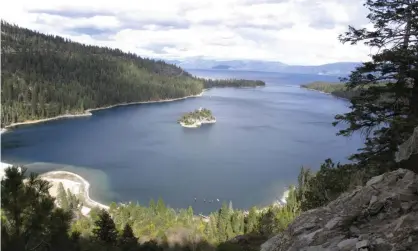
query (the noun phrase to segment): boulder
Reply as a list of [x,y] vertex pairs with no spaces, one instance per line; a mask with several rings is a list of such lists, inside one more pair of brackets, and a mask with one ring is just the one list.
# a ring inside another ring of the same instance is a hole
[[314,209],[303,213],[283,232],[275,236],[261,245],[261,251],[300,251],[304,250],[355,251],[377,251],[418,250],[418,175],[409,170],[399,169],[373,178],[364,186],[350,192],[343,194],[326,206]]

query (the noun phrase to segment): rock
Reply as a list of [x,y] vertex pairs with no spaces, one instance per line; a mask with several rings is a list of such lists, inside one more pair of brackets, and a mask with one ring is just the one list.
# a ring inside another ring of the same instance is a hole
[[348,239],[344,240],[337,244],[337,247],[342,251],[347,251],[351,250],[355,247],[358,240],[356,239],[358,238],[350,238],[352,239]]
[[298,251],[302,250],[311,251],[367,251],[386,251],[415,250],[418,244],[418,175],[410,170],[399,169],[373,178],[363,187],[341,195],[326,206],[304,212],[292,222],[286,230],[270,239],[261,246],[261,251]]
[[334,218],[329,221],[325,226],[325,228],[329,230],[333,229],[341,223],[342,219],[342,218],[338,216]]
[[365,249],[369,248],[369,241],[367,240],[364,240],[357,242],[356,245],[355,244],[357,250],[361,249]]
[[377,197],[376,196],[372,196],[372,197],[369,204],[371,205],[375,203],[377,201]]
[[395,159],[398,163],[404,160],[408,160],[411,156],[411,155],[418,154],[418,125],[414,130],[412,134],[409,139],[399,146],[398,151],[396,154]]

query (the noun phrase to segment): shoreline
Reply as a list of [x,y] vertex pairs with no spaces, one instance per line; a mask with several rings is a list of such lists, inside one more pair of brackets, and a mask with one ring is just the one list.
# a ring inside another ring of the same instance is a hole
[[[90,183],[80,175],[73,172],[58,170],[60,171],[52,171],[40,174],[39,175],[40,178],[46,180],[52,184],[53,182],[62,183],[66,181],[72,183],[81,184],[83,192],[85,207],[86,207],[90,210],[95,207],[99,207],[101,209],[109,210],[109,206],[103,204],[99,202],[92,199],[89,194],[90,190]],[[284,206],[287,202],[287,198],[289,194],[289,190],[287,188],[283,193],[280,200],[274,200],[270,205],[258,207],[257,213],[265,212],[267,210],[272,206]],[[2,179],[4,175],[4,170],[8,167],[14,166],[8,163],[0,162],[0,179]],[[76,178],[76,180],[64,177],[55,177],[61,175],[68,175]],[[198,217],[205,218],[209,216],[201,214],[194,216]],[[250,209],[243,209],[244,213],[248,213]]]
[[90,184],[88,181],[81,176],[75,173],[66,171],[49,171],[51,172],[44,173],[39,175],[39,177],[44,179],[47,180],[59,180],[59,179],[72,181],[74,180],[63,178],[57,178],[51,177],[49,176],[60,175],[69,175],[74,177],[80,181],[83,187],[83,191],[84,201],[88,207],[95,208],[93,207],[98,207],[102,209],[108,210],[110,206],[107,206],[99,202],[92,199],[91,198],[89,194]]
[[340,97],[331,93],[326,92],[314,89],[301,86],[300,87],[300,88],[305,89],[311,91],[313,91],[328,95],[329,95],[338,99],[347,100],[345,101],[350,101],[350,99],[342,97]]
[[179,98],[170,99],[166,99],[153,101],[143,101],[124,103],[117,104],[104,107],[93,108],[85,110],[85,112],[84,113],[72,114],[67,114],[59,115],[54,117],[35,120],[31,120],[20,122],[13,123],[9,125],[6,126],[0,130],[0,134],[2,134],[8,131],[7,129],[22,125],[26,125],[42,123],[49,121],[58,120],[60,119],[73,118],[91,116],[93,115],[92,112],[102,110],[109,109],[121,106],[126,106],[143,104],[147,104],[160,103],[177,101],[182,100],[189,98],[192,98],[201,97],[203,94],[207,89],[203,89],[201,93],[195,95],[191,95]]
[[216,118],[215,120],[203,121],[198,121],[190,125],[188,125],[182,122],[179,122],[179,123],[182,127],[189,128],[198,128],[203,124],[212,124],[216,123]]
[[[98,207],[102,209],[108,210],[110,206],[107,206],[99,202],[92,199],[91,198],[89,194],[90,192],[90,183],[85,179],[81,176],[73,172],[65,171],[52,171],[40,174],[39,175],[40,178],[49,181],[51,184],[52,182],[69,181],[74,183],[78,183],[82,185],[84,201],[86,205],[84,206],[93,208],[94,207]],[[13,166],[13,164],[8,163],[0,162],[0,179],[4,179],[3,178],[5,174],[4,172],[6,168]],[[73,177],[77,179],[76,180],[60,177],[61,178],[56,177],[52,177],[58,175],[68,175]],[[30,169],[27,170],[30,172]]]

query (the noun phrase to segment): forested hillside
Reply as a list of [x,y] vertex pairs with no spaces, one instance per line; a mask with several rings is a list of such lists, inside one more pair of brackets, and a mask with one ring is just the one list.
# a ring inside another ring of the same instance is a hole
[[79,44],[57,36],[46,35],[3,22],[1,23],[2,39],[2,97],[1,122],[2,126],[15,122],[55,116],[67,113],[80,113],[86,109],[106,106],[119,103],[177,98],[200,93],[203,88],[203,82],[193,77],[182,69],[164,62],[141,58],[135,54],[125,53],[119,50]]
[[353,89],[348,90],[346,86],[342,83],[336,83],[324,82],[316,81],[318,82],[314,82],[307,84],[301,85],[302,89],[303,88],[319,91],[326,93],[328,93],[334,95],[334,96],[346,99],[351,99],[356,96],[360,94],[360,90],[351,90]]
[[204,87],[228,86],[235,87],[258,85],[260,81],[254,81],[232,80],[217,80],[217,86],[213,85],[207,80],[197,78],[177,66],[154,60],[143,58],[135,54],[122,52],[122,50],[81,44],[56,36],[43,34],[1,21],[2,43],[1,64],[2,62],[1,123],[2,127],[18,122],[52,117],[65,114],[73,114],[82,113],[87,109],[102,107],[123,103],[180,98],[201,93]]
[[244,250],[258,251],[258,246],[271,234],[284,229],[297,214],[296,190],[292,188],[288,200],[288,204],[283,207],[271,207],[264,211],[253,207],[247,212],[233,208],[232,204],[223,203],[219,210],[210,214],[206,220],[195,215],[192,208],[176,210],[167,206],[160,198],[156,203],[152,199],[148,206],[131,203],[125,205],[112,203],[107,211],[93,208],[87,217],[81,214],[82,198],[65,191],[61,183],[56,200],[47,192],[50,185],[47,181],[33,175],[29,176],[25,175],[26,169],[19,170],[13,167],[5,170],[5,178],[1,180],[1,209],[2,213],[1,222],[1,250],[6,251],[32,250],[49,251],[111,250],[116,251],[181,251],[200,250],[204,251],[225,250],[243,250],[239,244],[226,242],[236,236],[246,234],[258,243],[254,248]]
[[223,80],[207,79],[209,80],[204,80],[205,82],[205,88],[222,87],[250,87],[265,86],[265,82],[259,80],[255,80],[235,79],[227,79]]

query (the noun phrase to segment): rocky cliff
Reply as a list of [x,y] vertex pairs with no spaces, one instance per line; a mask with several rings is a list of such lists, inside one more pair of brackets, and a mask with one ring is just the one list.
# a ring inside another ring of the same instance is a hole
[[[405,250],[418,251],[418,174],[406,169],[399,169],[372,178],[364,186],[347,193],[343,194],[326,206],[314,209],[303,213],[289,226],[287,230],[275,236],[260,246],[262,251],[392,251]],[[418,127],[416,127],[410,138],[400,146],[395,160],[412,170],[418,170],[417,154],[418,150]]]
[[398,170],[375,177],[368,181],[366,185],[351,192],[342,195],[337,199],[326,206],[311,210],[303,213],[290,225],[286,231],[270,239],[261,246],[261,251],[320,251],[324,250],[341,251],[376,250],[380,251],[409,250],[418,251],[418,175],[411,171],[403,169]]

